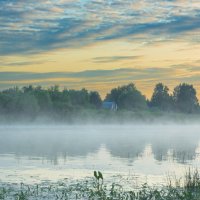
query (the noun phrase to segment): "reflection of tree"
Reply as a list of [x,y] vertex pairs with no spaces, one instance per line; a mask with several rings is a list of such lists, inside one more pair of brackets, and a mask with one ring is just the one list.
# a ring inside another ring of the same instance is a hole
[[35,129],[20,129],[14,133],[8,130],[0,134],[3,139],[0,142],[0,154],[14,153],[18,157],[22,156],[37,157],[41,157],[50,160],[56,164],[57,162],[57,158],[61,157],[65,159],[69,156],[85,156],[89,153],[95,152],[100,148],[101,144],[105,144],[108,149],[112,155],[116,157],[129,158],[132,160],[136,157],[144,150],[145,144],[144,136],[134,135],[129,133],[127,134],[116,133],[116,129],[105,129],[89,131],[85,128],[86,129],[77,129],[61,130]]
[[195,152],[197,147],[198,147],[199,138],[195,135],[188,134],[183,136],[179,134],[180,135],[173,135],[175,136],[170,135],[170,136],[163,135],[162,137],[160,136],[156,138],[152,139],[151,144],[152,142],[152,150],[154,154],[155,159],[159,161],[165,160],[168,159],[168,153],[170,149],[172,153],[171,158],[171,159],[175,160],[178,162],[183,163],[189,160],[193,160],[195,156]]
[[188,160],[192,160],[195,155],[195,151],[198,145],[199,138],[197,134],[187,134],[166,132],[155,133],[151,130],[146,129],[136,130],[121,128],[122,129],[105,127],[101,128],[97,127],[93,128],[80,127],[76,128],[72,127],[70,128],[57,129],[55,128],[51,129],[45,128],[17,128],[14,133],[14,129],[3,129],[0,133],[0,154],[5,154],[14,153],[17,157],[26,156],[31,158],[38,157],[49,160],[55,164],[57,164],[58,157],[62,157],[63,159],[67,159],[67,157],[83,156],[87,156],[87,154],[96,152],[100,148],[102,144],[104,144],[112,156],[127,159],[130,165],[144,150],[147,144],[151,144],[153,153],[156,160],[161,161],[167,159],[169,150],[173,151],[172,152],[171,158],[176,160],[182,163]]
[[130,134],[122,134],[118,135],[113,140],[114,134],[112,137],[108,137],[106,141],[106,145],[109,150],[113,156],[117,157],[133,159],[137,157],[141,154],[144,149],[146,144],[145,139],[143,136],[136,135]]
[[0,153],[3,154],[13,153],[17,156],[42,157],[52,161],[56,163],[57,157],[60,156],[64,157],[71,156],[84,156],[91,152],[97,151],[99,144],[99,139],[93,135],[85,133],[78,132],[70,133],[70,130],[59,131],[55,129],[55,133],[53,130],[45,130],[47,129],[41,130],[27,129],[23,131],[20,128],[20,131],[16,131],[16,133],[8,132],[10,131],[6,131],[0,134]]

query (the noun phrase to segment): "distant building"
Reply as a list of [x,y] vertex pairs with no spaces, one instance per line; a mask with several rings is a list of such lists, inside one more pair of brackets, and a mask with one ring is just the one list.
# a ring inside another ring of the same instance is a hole
[[105,109],[115,111],[118,109],[117,104],[114,102],[108,101],[104,101],[102,105],[102,108]]

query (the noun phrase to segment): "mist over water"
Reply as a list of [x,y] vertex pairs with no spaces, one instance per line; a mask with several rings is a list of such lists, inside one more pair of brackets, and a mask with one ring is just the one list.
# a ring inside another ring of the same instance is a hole
[[66,178],[73,179],[80,179],[88,176],[92,176],[94,170],[100,170],[108,178],[119,175],[135,181],[135,177],[151,184],[160,184],[165,183],[167,174],[179,176],[183,175],[188,167],[200,168],[200,134],[199,136],[200,125],[196,124],[190,125],[186,124],[178,125],[173,124],[159,125],[152,124],[114,125],[70,125],[32,126],[0,126],[0,181],[7,182],[26,182],[31,183],[40,182],[46,180],[55,181]]

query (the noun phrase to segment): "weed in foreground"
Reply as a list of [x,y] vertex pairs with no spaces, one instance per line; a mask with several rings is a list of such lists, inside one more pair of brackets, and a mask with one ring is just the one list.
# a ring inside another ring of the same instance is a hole
[[104,183],[103,173],[96,171],[94,173],[94,178],[89,180],[81,181],[75,183],[69,184],[65,182],[60,182],[52,184],[29,185],[21,184],[17,185],[11,184],[2,184],[0,187],[0,199],[5,200],[48,200],[74,200],[72,199],[79,200],[200,200],[200,183],[199,174],[197,170],[192,172],[190,169],[185,175],[184,180],[183,186],[174,186],[170,185],[157,188],[153,188],[145,184],[138,190],[134,190],[128,191],[124,189],[121,185],[113,183],[110,185]]

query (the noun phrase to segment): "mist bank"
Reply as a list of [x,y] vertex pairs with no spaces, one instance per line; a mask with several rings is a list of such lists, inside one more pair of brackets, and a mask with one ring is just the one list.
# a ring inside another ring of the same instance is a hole
[[82,109],[77,112],[72,112],[64,116],[56,115],[55,113],[43,114],[39,114],[33,118],[31,115],[23,114],[17,115],[0,115],[0,125],[21,125],[25,124],[30,125],[45,125],[49,126],[54,125],[119,125],[133,125],[142,124],[153,125],[158,124],[156,125],[162,124],[160,125],[167,124],[182,124],[180,125],[197,124],[198,126],[200,119],[200,114],[188,114],[172,112],[152,111],[147,110],[145,111],[135,111],[119,110],[114,112],[112,111],[104,110]]

